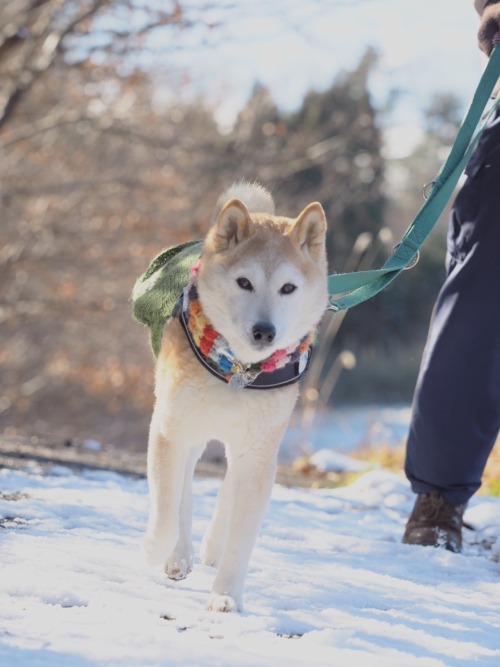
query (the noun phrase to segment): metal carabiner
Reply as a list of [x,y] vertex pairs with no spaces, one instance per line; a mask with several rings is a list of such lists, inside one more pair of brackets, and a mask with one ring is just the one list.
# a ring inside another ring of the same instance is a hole
[[436,182],[436,179],[432,179],[434,180],[428,182],[423,185],[422,190],[422,195],[425,201],[426,200],[427,200],[430,195],[432,188]]

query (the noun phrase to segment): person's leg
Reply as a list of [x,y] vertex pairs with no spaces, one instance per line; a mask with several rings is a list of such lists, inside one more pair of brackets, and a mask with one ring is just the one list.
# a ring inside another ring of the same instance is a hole
[[467,179],[455,201],[450,224],[447,278],[440,292],[435,308],[415,393],[407,447],[405,470],[415,492],[419,494],[438,494],[450,505],[464,505],[480,486],[482,474],[500,427],[500,117],[484,131],[480,144],[468,166]]

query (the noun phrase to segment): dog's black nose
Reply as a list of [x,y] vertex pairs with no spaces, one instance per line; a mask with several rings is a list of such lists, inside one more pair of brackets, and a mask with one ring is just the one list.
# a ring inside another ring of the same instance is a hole
[[275,327],[271,323],[265,322],[258,322],[253,326],[252,331],[253,337],[255,342],[266,344],[271,344],[274,340],[276,333]]

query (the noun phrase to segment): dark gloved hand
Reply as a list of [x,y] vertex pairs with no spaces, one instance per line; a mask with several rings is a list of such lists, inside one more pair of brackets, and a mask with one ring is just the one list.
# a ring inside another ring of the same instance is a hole
[[479,46],[484,53],[489,56],[497,41],[500,43],[500,2],[497,2],[486,7],[482,15],[478,35],[478,40]]

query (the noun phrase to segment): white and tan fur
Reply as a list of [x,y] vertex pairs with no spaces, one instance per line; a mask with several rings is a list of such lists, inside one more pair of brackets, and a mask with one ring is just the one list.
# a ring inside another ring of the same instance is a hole
[[[278,449],[298,395],[298,384],[267,390],[233,389],[209,373],[195,357],[177,319],[172,317],[165,329],[156,371],[156,402],[151,422],[148,452],[148,478],[151,506],[145,547],[150,561],[163,563],[166,574],[173,579],[182,579],[191,571],[193,560],[191,533],[192,496],[191,487],[195,465],[209,440],[217,440],[225,445],[228,471],[219,491],[215,512],[202,545],[202,562],[217,568],[208,608],[217,611],[241,610],[244,581],[251,553],[270,497],[275,475]],[[226,338],[237,358],[244,363],[254,363],[269,357],[274,351],[296,343],[320,322],[327,303],[325,235],[326,220],[320,203],[309,204],[295,220],[275,215],[272,196],[257,184],[242,183],[231,187],[218,201],[212,226],[205,240],[199,272],[198,291],[203,310],[215,329]],[[252,326],[261,321],[272,323],[276,331],[274,341],[265,344],[252,338]],[[251,282],[253,290],[242,289],[236,281],[243,276]],[[286,282],[297,287],[290,295],[279,292]]]

